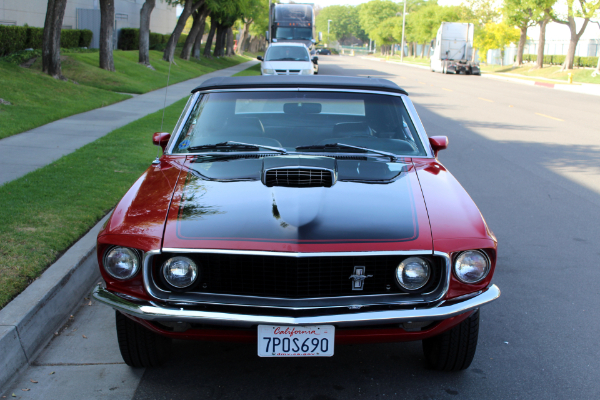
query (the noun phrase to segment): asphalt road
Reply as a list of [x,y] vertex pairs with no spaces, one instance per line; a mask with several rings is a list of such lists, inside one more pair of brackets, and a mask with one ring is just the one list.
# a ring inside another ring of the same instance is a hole
[[600,98],[537,87],[512,84],[474,76],[444,75],[406,66],[347,57],[324,56],[320,58],[321,74],[381,77],[395,81],[409,92],[429,135],[448,135],[450,145],[438,158],[456,176],[476,202],[499,241],[499,257],[494,281],[503,291],[500,299],[482,309],[479,345],[471,368],[461,373],[442,373],[424,369],[420,343],[337,346],[333,358],[297,359],[258,359],[254,345],[176,342],[170,362],[162,368],[134,371],[122,364],[117,349],[112,312],[85,299],[70,325],[62,331],[5,396],[14,393],[21,398],[224,399],[330,400],[335,399],[592,399],[600,399],[600,312],[600,129],[598,125]]

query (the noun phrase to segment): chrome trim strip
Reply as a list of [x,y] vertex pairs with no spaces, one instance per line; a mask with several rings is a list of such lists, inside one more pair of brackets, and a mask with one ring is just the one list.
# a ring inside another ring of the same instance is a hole
[[[173,293],[157,287],[154,282],[150,261],[153,256],[161,253],[160,249],[151,251],[144,254],[143,269],[144,285],[147,293],[157,300],[201,305],[225,305],[247,307],[288,309],[292,310],[343,307],[351,305],[369,306],[378,305],[422,305],[426,303],[434,303],[443,299],[448,291],[451,273],[451,263],[450,256],[444,252],[409,251],[350,252],[293,253],[279,252],[235,250],[203,249],[188,249],[164,248],[162,252],[176,253],[199,253],[278,256],[299,257],[344,256],[416,255],[434,255],[444,258],[446,273],[439,285],[430,292],[421,294],[422,298],[414,297],[406,298],[406,293],[309,298],[295,299],[226,294],[204,293]],[[430,295],[439,292],[435,297]]]
[[135,304],[124,299],[99,286],[94,291],[93,295],[96,300],[124,313],[144,320],[170,322],[184,322],[234,326],[247,328],[262,324],[270,324],[292,326],[299,326],[321,324],[331,324],[341,327],[345,327],[386,324],[394,324],[406,322],[429,321],[443,320],[469,311],[480,307],[497,299],[500,295],[500,290],[496,285],[492,285],[480,294],[469,299],[449,305],[430,308],[407,310],[393,310],[349,313],[345,314],[303,317],[271,316],[190,310],[160,306],[155,304]]
[[[361,252],[312,252],[308,253],[290,252],[263,251],[222,249],[200,249],[178,248],[163,248],[161,252],[201,253],[225,254],[248,255],[258,255],[277,256],[294,257],[298,258],[309,257],[338,256],[372,256],[395,255],[438,255],[442,256],[447,255],[446,253],[423,250],[397,251],[383,251]],[[162,253],[158,250],[154,250],[155,254]]]

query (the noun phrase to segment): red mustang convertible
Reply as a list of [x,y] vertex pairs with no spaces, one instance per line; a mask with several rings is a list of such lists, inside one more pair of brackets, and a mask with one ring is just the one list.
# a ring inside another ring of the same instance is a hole
[[153,142],[164,150],[119,202],[97,239],[98,263],[106,284],[95,289],[94,298],[116,309],[117,338],[124,361],[132,367],[155,367],[166,360],[171,339],[238,341],[252,343],[261,357],[333,356],[336,346],[351,343],[421,341],[429,368],[452,371],[469,367],[477,346],[480,307],[498,298],[501,291],[490,282],[495,269],[497,242],[470,196],[435,157],[449,143],[446,137],[428,137],[407,93],[389,80],[324,76],[212,78],[194,90],[172,134],[154,133]]

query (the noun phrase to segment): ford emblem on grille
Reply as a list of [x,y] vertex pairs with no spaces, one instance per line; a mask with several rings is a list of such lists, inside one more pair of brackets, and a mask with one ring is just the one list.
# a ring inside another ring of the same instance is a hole
[[353,280],[352,285],[352,290],[363,290],[364,286],[364,282],[366,278],[369,278],[374,276],[372,275],[365,275],[365,267],[363,266],[355,266],[354,269],[354,274],[348,278]]

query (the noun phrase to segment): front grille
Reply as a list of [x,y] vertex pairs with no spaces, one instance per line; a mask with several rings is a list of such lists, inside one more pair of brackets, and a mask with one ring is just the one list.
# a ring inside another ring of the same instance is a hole
[[297,168],[292,169],[288,168],[283,168],[279,169],[273,169],[266,171],[264,184],[269,187],[277,186],[290,187],[331,187],[333,184],[333,175],[331,170],[325,169],[309,169],[305,168],[301,169]]
[[287,72],[287,70],[276,70],[276,73],[281,74],[286,74]]
[[300,72],[300,70],[289,70],[289,73],[292,74],[299,74]]
[[[196,262],[200,269],[200,276],[197,284],[190,288],[191,292],[287,298],[293,299],[384,294],[398,294],[404,292],[395,284],[395,269],[405,257],[401,256],[344,256],[300,258],[260,255],[206,254],[184,254]],[[441,277],[441,264],[431,257],[432,275],[428,283],[416,294],[431,292],[439,285]],[[350,277],[354,272],[354,266],[365,267],[365,275],[373,275],[364,281],[363,290],[352,290],[352,281]],[[166,253],[155,258],[153,276],[161,276],[159,269],[165,260],[176,255]],[[160,282],[154,282],[166,290],[171,290]]]

